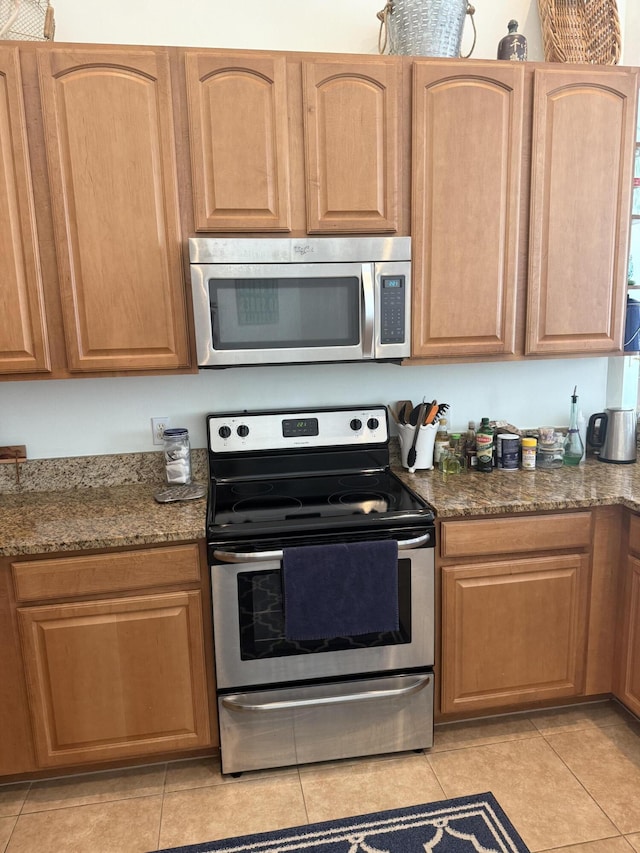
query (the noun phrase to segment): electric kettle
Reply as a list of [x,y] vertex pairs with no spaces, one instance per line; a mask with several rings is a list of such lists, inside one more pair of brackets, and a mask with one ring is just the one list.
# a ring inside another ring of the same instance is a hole
[[621,464],[632,463],[636,461],[636,409],[608,408],[604,412],[592,414],[588,421],[587,434],[587,443],[597,452],[600,461]]

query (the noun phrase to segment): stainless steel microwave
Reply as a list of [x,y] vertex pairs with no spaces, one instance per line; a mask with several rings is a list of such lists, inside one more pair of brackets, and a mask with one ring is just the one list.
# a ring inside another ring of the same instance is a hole
[[190,265],[198,366],[205,368],[274,364],[293,364],[309,362],[398,361],[410,355],[411,301],[411,237],[241,238],[196,237],[189,239]]

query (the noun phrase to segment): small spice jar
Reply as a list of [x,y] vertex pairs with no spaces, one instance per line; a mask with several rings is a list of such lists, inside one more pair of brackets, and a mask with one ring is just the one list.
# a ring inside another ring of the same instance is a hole
[[523,437],[521,443],[521,466],[523,470],[532,470],[536,468],[537,439],[532,437]]
[[163,435],[165,467],[165,478],[167,485],[191,484],[191,468],[189,435],[187,428],[170,428],[165,430]]

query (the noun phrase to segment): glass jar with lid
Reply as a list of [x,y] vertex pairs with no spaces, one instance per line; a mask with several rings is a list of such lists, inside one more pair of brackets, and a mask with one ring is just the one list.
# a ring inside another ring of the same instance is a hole
[[165,430],[163,435],[165,470],[165,478],[167,485],[179,485],[191,483],[191,466],[189,434],[187,428],[170,428]]

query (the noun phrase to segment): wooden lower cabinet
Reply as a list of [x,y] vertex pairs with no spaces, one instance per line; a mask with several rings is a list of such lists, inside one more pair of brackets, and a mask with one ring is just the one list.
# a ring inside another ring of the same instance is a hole
[[621,615],[616,688],[616,697],[635,714],[640,715],[640,516],[631,516],[629,532],[629,555],[626,561],[624,576],[621,586]]
[[12,563],[11,568],[18,603],[16,614],[19,629],[36,768],[70,767],[212,747],[216,720],[211,721],[209,696],[212,689],[212,648],[207,648],[205,637],[211,635],[206,599],[208,586],[201,581],[199,547],[190,544],[93,555],[82,555]]
[[441,676],[440,709],[443,715],[505,709],[584,694],[589,624],[592,523],[591,513],[568,513],[555,515],[449,522],[442,524],[440,548],[443,555],[440,579],[441,603]]

